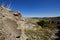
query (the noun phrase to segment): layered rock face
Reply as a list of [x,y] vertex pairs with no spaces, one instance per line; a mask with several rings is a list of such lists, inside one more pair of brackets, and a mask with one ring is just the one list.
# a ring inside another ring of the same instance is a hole
[[27,38],[27,37],[24,33],[24,29],[28,28],[28,25],[26,24],[26,20],[22,17],[21,13],[17,12],[11,12],[13,11],[6,9],[8,8],[0,7],[0,40],[26,40]]

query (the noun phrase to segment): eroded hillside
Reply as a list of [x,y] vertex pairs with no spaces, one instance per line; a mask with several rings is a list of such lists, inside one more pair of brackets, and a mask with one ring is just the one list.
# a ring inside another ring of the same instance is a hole
[[8,8],[2,7],[0,7],[0,40],[26,40],[27,37],[26,36],[24,33],[24,29],[27,28],[28,24],[27,26],[26,21],[19,12],[11,12],[13,11],[6,9]]
[[[50,26],[49,27],[45,27],[44,28],[40,24],[38,25],[38,23],[41,23],[41,22],[39,22],[40,21],[35,19],[35,21],[32,19],[32,22],[30,18],[29,20],[23,17],[20,12],[17,11],[17,12],[12,11],[9,9],[2,6],[0,6],[0,40],[55,40],[55,38],[57,38],[57,36],[55,34],[58,30]],[[37,23],[38,22],[38,23]]]

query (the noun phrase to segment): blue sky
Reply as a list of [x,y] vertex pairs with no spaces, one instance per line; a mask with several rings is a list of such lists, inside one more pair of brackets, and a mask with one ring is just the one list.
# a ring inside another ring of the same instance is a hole
[[[14,11],[18,11],[17,10],[21,12],[21,14],[25,17],[51,17],[60,16],[60,0],[5,0],[3,1],[5,5],[9,5],[9,1],[11,4],[10,9]],[[2,3],[1,0],[0,3]]]

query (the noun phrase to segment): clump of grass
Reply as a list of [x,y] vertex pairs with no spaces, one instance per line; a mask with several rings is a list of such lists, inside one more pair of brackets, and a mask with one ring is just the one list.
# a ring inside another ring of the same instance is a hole
[[25,32],[25,33],[28,37],[28,40],[47,40],[51,39],[52,40],[53,38],[54,37],[51,38],[52,33],[45,29],[41,29],[35,30],[26,29]]

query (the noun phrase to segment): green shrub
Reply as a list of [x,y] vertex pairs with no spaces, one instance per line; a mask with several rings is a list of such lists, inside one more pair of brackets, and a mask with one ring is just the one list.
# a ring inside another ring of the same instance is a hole
[[47,21],[42,20],[42,21],[37,22],[37,24],[43,27],[45,27],[49,26]]

